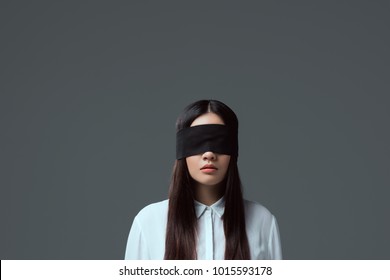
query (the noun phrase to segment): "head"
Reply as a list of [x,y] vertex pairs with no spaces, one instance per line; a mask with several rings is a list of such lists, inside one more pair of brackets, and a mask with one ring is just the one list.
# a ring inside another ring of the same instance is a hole
[[[190,182],[193,187],[199,186],[224,187],[225,179],[228,172],[230,161],[232,161],[232,165],[236,165],[238,148],[237,134],[238,130],[238,121],[234,112],[227,106],[220,101],[212,100],[202,100],[188,105],[179,117],[176,124],[176,130],[179,131],[185,128],[199,126],[200,129],[205,125],[214,124],[226,126],[232,134],[230,138],[225,140],[231,143],[218,143],[221,145],[231,144],[236,150],[233,149],[234,152],[226,151],[219,151],[217,146],[215,150],[211,145],[207,144],[205,148],[201,148],[199,153],[193,152],[188,156],[178,159],[176,165],[182,165],[182,169],[189,171],[185,176],[190,176]],[[206,166],[212,166],[212,169],[203,168]],[[187,142],[193,139],[185,139]],[[199,133],[203,133],[201,130]],[[229,147],[227,150],[231,150]]]
[[[177,150],[177,158],[174,165],[169,192],[169,203],[165,250],[165,259],[196,259],[196,243],[197,219],[194,204],[194,189],[200,186],[204,186],[212,188],[218,187],[221,191],[225,198],[225,211],[223,216],[224,230],[226,240],[225,249],[225,259],[249,259],[249,247],[245,227],[245,217],[241,184],[237,167],[238,147],[238,121],[234,112],[225,104],[216,100],[200,100],[187,106],[177,120],[176,125],[176,132],[182,131],[183,129],[206,125],[220,125],[227,126],[220,129],[226,132],[227,138],[222,140],[220,145],[211,143],[209,148],[201,143],[194,149],[190,148],[191,152],[187,154],[188,149]],[[207,163],[219,168],[215,171],[202,169]],[[201,134],[197,134],[201,138],[205,136]],[[192,138],[184,138],[187,140]]]
[[[195,187],[206,186],[208,187],[221,188],[223,184],[224,180],[230,161],[231,155],[218,153],[210,149],[200,154],[189,156],[185,158],[189,173],[191,177],[195,183]],[[224,125],[224,123],[220,116],[212,112],[201,115],[192,122],[191,127],[200,125],[215,124],[219,124]],[[211,168],[204,168],[209,167]]]

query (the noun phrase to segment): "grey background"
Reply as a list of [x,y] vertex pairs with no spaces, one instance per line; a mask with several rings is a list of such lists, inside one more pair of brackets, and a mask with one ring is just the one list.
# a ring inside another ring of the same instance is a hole
[[239,167],[246,197],[261,202],[278,218],[285,259],[390,259],[389,194],[390,173],[389,92],[389,1],[305,1],[260,1],[182,2],[150,1],[70,2],[0,1],[0,93],[1,138],[0,259],[122,259],[129,229],[136,213],[146,205],[166,198],[174,159],[176,118],[186,105],[199,99],[220,99],[236,112],[240,122],[240,146]]

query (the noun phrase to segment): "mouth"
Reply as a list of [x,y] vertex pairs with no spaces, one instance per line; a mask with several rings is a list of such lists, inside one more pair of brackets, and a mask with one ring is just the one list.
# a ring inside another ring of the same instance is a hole
[[205,169],[210,170],[216,170],[219,169],[214,166],[215,165],[208,164],[206,165],[205,165],[200,169],[203,170],[207,170]]
[[215,167],[215,166],[211,164],[208,164],[204,165],[201,169],[200,168],[201,172],[209,174],[215,173],[215,172],[219,169]]
[[201,172],[209,174],[217,172],[217,169],[215,168],[203,168],[202,167]]

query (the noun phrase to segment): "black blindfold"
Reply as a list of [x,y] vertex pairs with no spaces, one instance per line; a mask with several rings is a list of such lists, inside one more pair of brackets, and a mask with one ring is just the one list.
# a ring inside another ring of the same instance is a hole
[[204,152],[211,151],[218,154],[224,154],[238,157],[238,135],[237,131],[234,131],[225,125],[215,124],[210,124],[206,125],[201,125],[183,128],[176,133],[176,160],[194,155],[203,154]]

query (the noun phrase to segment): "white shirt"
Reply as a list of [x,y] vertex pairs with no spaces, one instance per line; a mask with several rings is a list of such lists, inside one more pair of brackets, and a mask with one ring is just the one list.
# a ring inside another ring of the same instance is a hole
[[[149,205],[142,209],[134,219],[128,238],[125,255],[125,259],[142,260],[147,259],[156,260],[160,260],[164,259],[166,230],[168,206],[168,199],[160,202]],[[276,219],[264,206],[256,202],[244,200],[246,229],[249,245],[251,260],[264,259],[282,259],[282,255],[280,239],[278,227]],[[225,201],[223,196],[222,198],[210,206],[205,205],[195,200],[195,208],[198,221],[197,259],[214,260],[223,260],[225,251],[225,240],[222,216],[224,212]]]

